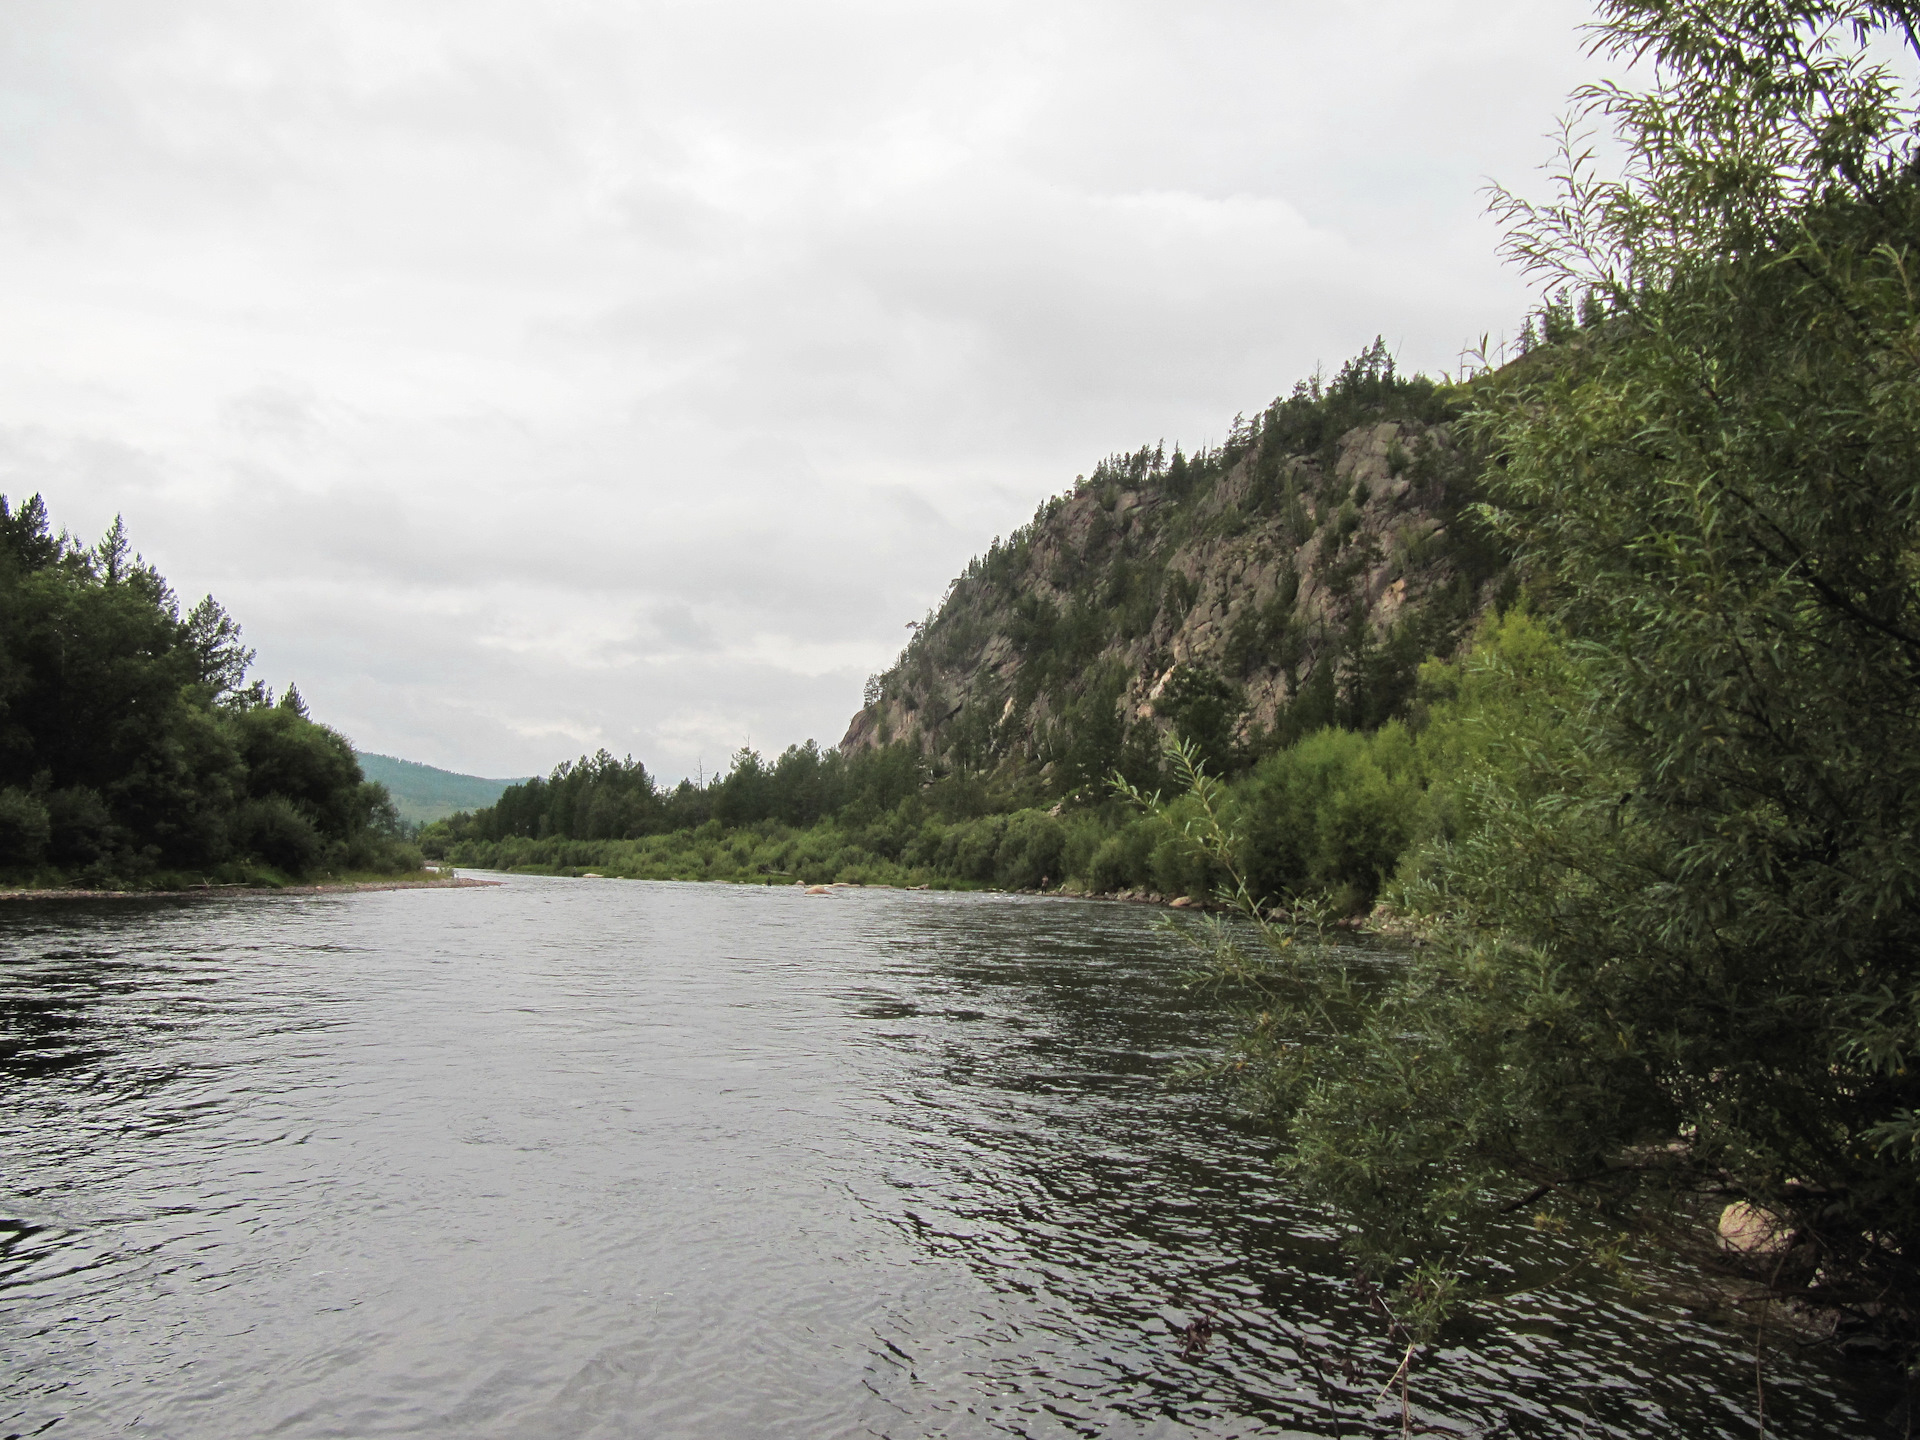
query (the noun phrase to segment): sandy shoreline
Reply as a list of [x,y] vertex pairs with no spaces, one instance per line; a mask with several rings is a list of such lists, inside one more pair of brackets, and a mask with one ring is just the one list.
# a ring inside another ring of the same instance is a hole
[[467,888],[496,886],[504,882],[449,875],[432,879],[403,879],[297,885],[276,888],[267,886],[215,885],[166,890],[24,889],[0,889],[0,901],[103,899],[203,898],[303,895],[368,892],[423,888]]

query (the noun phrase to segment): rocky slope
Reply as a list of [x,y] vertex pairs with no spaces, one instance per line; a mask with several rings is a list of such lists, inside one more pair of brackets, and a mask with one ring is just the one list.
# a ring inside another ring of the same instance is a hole
[[1457,436],[1450,393],[1423,380],[1400,380],[1378,346],[1325,389],[1304,386],[1251,422],[1239,421],[1223,449],[1169,460],[1158,447],[1108,461],[1040,508],[1032,523],[973,562],[888,671],[874,679],[840,746],[846,754],[904,739],[922,749],[940,770],[1018,770],[1065,792],[1158,752],[1161,735],[1178,728],[1226,769],[1328,722],[1368,729],[1405,707],[1420,660],[1453,649],[1471,619],[1511,583],[1503,556],[1470,510],[1479,463]]

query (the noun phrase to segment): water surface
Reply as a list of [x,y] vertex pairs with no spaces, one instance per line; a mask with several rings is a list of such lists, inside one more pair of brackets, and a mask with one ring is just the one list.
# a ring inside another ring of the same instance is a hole
[[[0,908],[0,1435],[231,1437],[1233,1436],[1399,1434],[1398,1402],[1376,1397],[1399,1357],[1349,1279],[1323,1220],[1292,1203],[1273,1181],[1267,1146],[1212,1097],[1165,1079],[1218,1041],[1225,1017],[1177,985],[1185,958],[1143,910],[1018,897],[519,879],[494,889],[186,902],[44,903]],[[1740,1338],[1650,1301],[1562,1289],[1465,1328],[1424,1363],[1412,1390],[1419,1418],[1472,1435],[1753,1435],[1753,1359]],[[1788,1354],[1771,1359],[1771,1435],[1870,1434],[1854,1379]],[[1211,1346],[1183,1353],[1181,1331],[1205,1308],[1217,1318]]]

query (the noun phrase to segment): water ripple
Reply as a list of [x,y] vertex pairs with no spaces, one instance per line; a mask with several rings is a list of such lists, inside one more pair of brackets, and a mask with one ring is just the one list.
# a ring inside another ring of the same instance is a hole
[[[1216,1043],[1227,1020],[1178,984],[1179,948],[1137,909],[1004,898],[854,891],[811,902],[788,890],[519,879],[497,890],[8,908],[0,927],[0,1435],[290,1436],[1348,1436],[1398,1434],[1397,1404],[1376,1397],[1397,1360],[1350,1282],[1328,1225],[1277,1185],[1263,1138],[1167,1075]],[[1543,1291],[1498,1317],[1465,1324],[1424,1366],[1414,1392],[1423,1417],[1464,1433],[1515,1436],[1751,1435],[1751,1357],[1737,1338],[1659,1303],[1594,1289]],[[1775,1436],[1867,1435],[1885,1404],[1857,1376],[1782,1356],[1769,1398]],[[1182,1331],[1204,1309],[1216,1319],[1212,1346],[1183,1351]]]

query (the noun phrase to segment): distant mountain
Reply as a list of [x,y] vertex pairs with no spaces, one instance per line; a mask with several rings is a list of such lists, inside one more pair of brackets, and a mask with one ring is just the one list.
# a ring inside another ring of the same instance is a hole
[[419,763],[378,754],[357,754],[366,779],[386,785],[402,820],[410,824],[422,824],[465,810],[475,810],[492,804],[508,786],[519,782],[515,779],[490,779],[451,772]]

